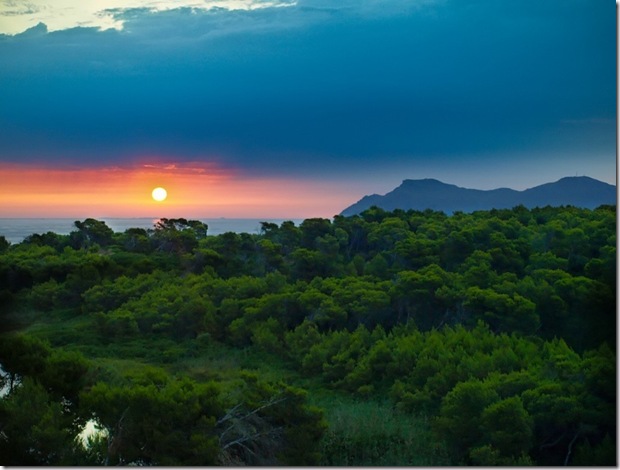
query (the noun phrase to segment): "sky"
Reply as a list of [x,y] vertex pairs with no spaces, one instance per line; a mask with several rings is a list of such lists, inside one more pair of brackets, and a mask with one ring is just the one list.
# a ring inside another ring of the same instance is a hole
[[[583,175],[616,184],[616,4],[610,0],[525,0],[502,2],[495,0],[84,0],[5,0],[0,3],[0,217],[217,217],[284,218],[331,217],[369,193],[385,194],[406,179],[434,178],[458,186],[480,189],[506,187],[521,190],[568,176]],[[155,186],[167,188],[167,201],[157,203],[150,196]]]

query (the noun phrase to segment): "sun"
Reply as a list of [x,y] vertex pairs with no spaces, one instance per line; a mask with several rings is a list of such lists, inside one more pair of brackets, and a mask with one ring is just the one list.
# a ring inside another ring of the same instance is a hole
[[152,190],[152,197],[155,201],[160,202],[164,201],[167,197],[167,192],[164,188],[160,187],[158,187]]

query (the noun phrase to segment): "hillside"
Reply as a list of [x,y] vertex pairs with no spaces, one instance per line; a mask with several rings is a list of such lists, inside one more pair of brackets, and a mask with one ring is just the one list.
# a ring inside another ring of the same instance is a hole
[[528,208],[538,207],[570,205],[578,207],[592,209],[603,204],[616,204],[616,187],[589,177],[566,177],[552,183],[548,183],[521,191],[505,188],[486,190],[470,189],[444,183],[435,179],[406,180],[398,187],[383,196],[375,194],[365,196],[359,201],[343,210],[341,214],[347,216],[357,214],[373,206],[377,206],[385,210],[408,209],[422,210],[429,209],[451,213],[457,211],[470,212],[478,210],[503,209],[523,205]]
[[[197,220],[161,219],[151,229],[131,228],[119,234],[97,219],[77,221],[71,234],[37,233],[14,245],[0,237],[0,451],[3,465],[90,466],[110,465],[211,466],[511,466],[612,466],[617,464],[616,381],[616,206],[606,205],[593,210],[570,207],[523,208],[457,213],[367,210],[359,216],[263,224],[260,233],[208,234],[207,225]],[[88,446],[77,446],[75,436],[90,428],[97,431]]]

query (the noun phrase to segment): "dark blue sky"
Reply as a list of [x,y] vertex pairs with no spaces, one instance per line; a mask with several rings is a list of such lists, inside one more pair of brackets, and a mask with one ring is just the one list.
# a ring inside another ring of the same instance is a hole
[[76,27],[48,32],[43,25],[20,34],[0,36],[0,161],[44,165],[98,166],[156,159],[171,161],[208,161],[252,175],[268,175],[291,179],[340,179],[343,184],[367,182],[367,193],[386,192],[405,179],[431,177],[462,186],[484,189],[505,186],[521,189],[575,174],[587,175],[615,184],[616,154],[616,4],[610,0],[346,1],[299,0],[296,5],[252,10],[200,10],[188,8],[157,12],[146,9],[117,9],[115,18],[124,22],[123,30]]

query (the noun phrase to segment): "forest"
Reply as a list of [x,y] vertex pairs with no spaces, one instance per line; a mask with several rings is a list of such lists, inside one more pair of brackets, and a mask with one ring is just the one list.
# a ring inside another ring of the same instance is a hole
[[605,205],[592,210],[567,206],[446,213],[430,211],[368,209],[357,216],[307,219],[300,223],[262,223],[260,233],[226,233],[212,237],[203,221],[161,218],[150,230],[130,229],[118,234],[96,219],[77,221],[70,235],[34,234],[15,245],[0,236],[0,454],[3,465],[312,465],[424,465],[616,465],[616,206]]

